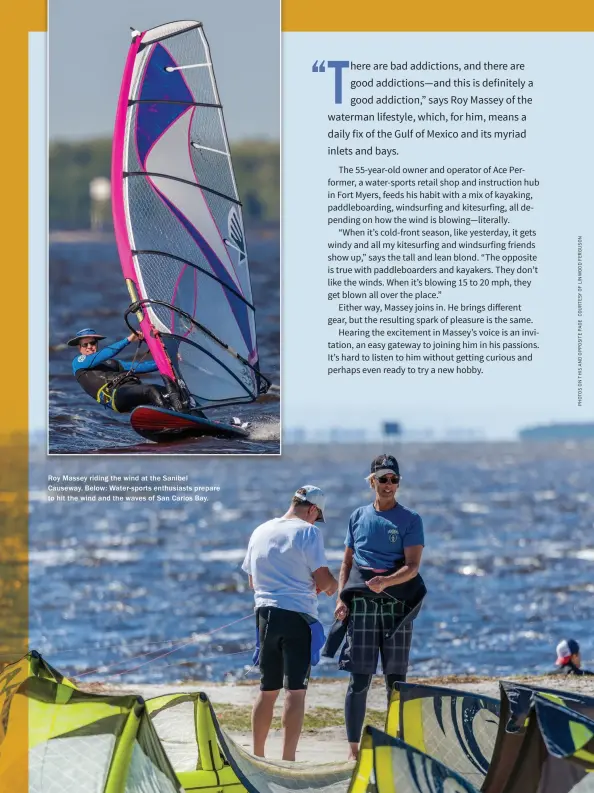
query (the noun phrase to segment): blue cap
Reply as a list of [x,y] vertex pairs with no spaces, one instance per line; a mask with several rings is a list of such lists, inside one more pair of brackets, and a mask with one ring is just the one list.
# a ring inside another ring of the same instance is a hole
[[75,337],[72,338],[67,342],[68,346],[78,346],[81,339],[88,337],[93,337],[98,340],[102,340],[106,338],[106,337],[97,333],[94,329],[90,328],[84,328],[76,333]]

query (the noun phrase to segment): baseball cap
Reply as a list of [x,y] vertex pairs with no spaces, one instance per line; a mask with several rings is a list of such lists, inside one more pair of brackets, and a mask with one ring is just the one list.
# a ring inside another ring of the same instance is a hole
[[563,665],[571,655],[577,654],[580,650],[578,642],[573,639],[563,639],[556,647],[557,658],[556,665]]
[[367,478],[369,479],[373,476],[382,476],[388,474],[395,474],[396,476],[400,476],[398,463],[395,457],[391,455],[379,455],[372,461],[370,469],[370,474]]
[[306,501],[318,507],[320,513],[319,522],[325,522],[324,515],[325,504],[326,498],[324,492],[316,486],[310,485],[305,485],[298,489],[294,497],[302,501]]

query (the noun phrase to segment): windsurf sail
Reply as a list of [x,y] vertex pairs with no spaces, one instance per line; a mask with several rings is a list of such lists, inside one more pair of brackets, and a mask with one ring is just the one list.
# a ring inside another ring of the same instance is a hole
[[242,214],[223,115],[209,48],[201,23],[192,21],[177,21],[142,32],[135,31],[124,70],[115,123],[112,156],[112,204],[118,252],[132,303],[128,313],[134,312],[161,375],[177,383],[189,407],[205,408],[253,401],[271,386],[259,370],[255,319]]

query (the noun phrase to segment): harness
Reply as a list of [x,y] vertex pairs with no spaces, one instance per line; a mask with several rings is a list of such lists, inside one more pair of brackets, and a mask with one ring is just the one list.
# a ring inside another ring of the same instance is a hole
[[[131,364],[131,369],[123,372],[115,376],[111,381],[107,382],[98,389],[96,396],[96,401],[105,407],[109,407],[116,412],[119,412],[115,405],[116,389],[129,380],[140,382],[139,378],[135,375],[135,371],[133,367],[140,350],[140,346],[142,342],[139,342]],[[147,350],[137,363],[140,364],[149,351]]]
[[96,398],[97,402],[105,407],[109,407],[116,412],[119,412],[115,405],[115,396],[116,390],[113,383],[105,383],[97,392]]

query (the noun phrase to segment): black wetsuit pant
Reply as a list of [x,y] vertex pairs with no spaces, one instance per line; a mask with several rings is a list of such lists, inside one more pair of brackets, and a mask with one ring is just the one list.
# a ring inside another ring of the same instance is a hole
[[[351,743],[358,743],[360,740],[366,712],[367,695],[373,676],[368,674],[351,673],[350,680],[345,702],[345,722],[347,734],[347,740]],[[406,674],[387,674],[385,678],[388,701],[389,706],[392,687],[395,682],[405,682]]]
[[114,405],[117,411],[121,413],[126,413],[130,412],[135,408],[141,405],[153,405],[158,407],[167,408],[171,407],[168,402],[164,397],[166,390],[163,386],[151,384],[146,384],[132,383],[128,384],[124,383],[116,388],[114,398]]

